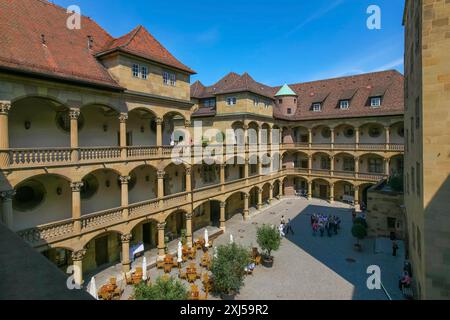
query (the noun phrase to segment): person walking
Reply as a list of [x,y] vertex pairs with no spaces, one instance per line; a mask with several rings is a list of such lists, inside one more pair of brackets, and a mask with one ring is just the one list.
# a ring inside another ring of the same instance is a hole
[[280,224],[279,229],[279,231],[281,238],[285,237],[284,228],[285,227],[284,224]]
[[287,223],[286,226],[285,231],[286,235],[289,234],[290,231],[294,236],[295,234],[292,227],[291,223],[291,219],[289,218]]
[[320,222],[319,225],[320,236],[322,237],[324,236],[325,228],[323,222]]
[[287,223],[286,222],[284,215],[281,217],[281,223],[283,226]]
[[399,248],[399,247],[396,241],[393,241],[392,248],[393,252],[392,250],[392,254],[395,258],[397,256],[397,252]]

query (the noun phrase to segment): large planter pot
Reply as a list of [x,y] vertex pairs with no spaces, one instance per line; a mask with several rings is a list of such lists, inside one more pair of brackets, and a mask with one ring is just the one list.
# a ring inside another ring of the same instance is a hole
[[270,257],[268,256],[263,256],[262,259],[262,265],[267,268],[271,268],[273,267],[274,259],[271,255]]
[[222,300],[228,301],[235,300],[236,293],[232,293],[224,294],[226,293],[221,293],[221,295],[220,295]]

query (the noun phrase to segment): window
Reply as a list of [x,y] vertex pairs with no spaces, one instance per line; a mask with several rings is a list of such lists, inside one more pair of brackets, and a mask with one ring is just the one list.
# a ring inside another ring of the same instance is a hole
[[256,105],[256,108],[259,104],[259,100],[255,98],[254,100],[253,98],[253,103],[255,107]]
[[132,71],[133,77],[139,77],[139,72],[140,68],[138,64],[133,64]]
[[202,105],[205,107],[215,107],[216,105],[216,99],[212,98],[210,99],[205,99],[202,101]]
[[420,179],[421,175],[421,164],[417,162],[416,165],[416,185],[417,195],[419,195],[420,197],[421,189]]
[[145,80],[148,78],[148,68],[146,66],[142,66],[141,71],[141,78]]
[[329,157],[321,157],[321,169],[326,170],[330,170],[331,166],[331,161]]
[[383,160],[379,158],[370,158],[369,161],[369,173],[382,173],[383,171]]
[[226,100],[228,106],[236,105],[237,101],[238,100],[234,97],[228,97]]
[[327,127],[323,128],[323,129],[321,133],[323,138],[328,139],[331,137],[331,132],[330,128]]
[[354,190],[353,186],[349,184],[345,184],[344,187],[344,195],[349,196],[354,196]]
[[316,112],[320,112],[321,110],[321,103],[314,103],[313,106],[313,111]]
[[344,136],[348,138],[352,138],[354,136],[355,132],[353,128],[349,127],[348,127],[344,129]]
[[415,128],[418,130],[420,127],[420,99],[421,98],[417,97],[415,103]]
[[341,100],[340,103],[340,109],[344,109],[344,110],[349,108],[349,100]]
[[381,97],[372,97],[370,100],[370,106],[374,108],[380,107],[381,105]]
[[163,82],[165,85],[169,85],[174,86],[176,85],[176,74],[174,73],[165,71],[164,73],[163,71]]
[[287,114],[292,114],[292,109],[291,108],[287,108]]
[[376,138],[380,136],[381,134],[381,128],[377,126],[373,126],[369,128],[369,136],[373,138]]
[[354,172],[355,170],[355,162],[353,158],[349,157],[344,157],[343,162],[343,170],[346,171]]
[[269,109],[271,105],[270,104],[269,102],[265,102],[264,105],[266,109]]
[[278,100],[280,105],[281,104],[283,103],[283,99],[280,99]]

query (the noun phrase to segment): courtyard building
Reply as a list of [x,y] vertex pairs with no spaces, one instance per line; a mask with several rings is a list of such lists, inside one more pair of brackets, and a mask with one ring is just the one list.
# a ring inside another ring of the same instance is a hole
[[[68,29],[66,23],[70,16],[65,9],[42,0],[17,0],[4,3],[0,12],[2,40],[5,44],[0,51],[0,205],[2,222],[64,271],[71,265],[77,266],[75,280],[82,285],[84,275],[120,261],[125,272],[130,271],[130,248],[143,243],[145,250],[157,249],[158,257],[164,256],[167,242],[183,236],[191,243],[194,231],[211,225],[223,231],[228,220],[239,214],[244,220],[277,198],[302,194],[309,199],[316,198],[350,203],[358,209],[361,203],[367,204],[367,190],[390,175],[403,175],[404,132],[404,78],[398,71],[386,71],[339,78],[271,87],[258,82],[248,74],[230,73],[213,85],[207,86],[198,81],[191,85],[191,77],[195,72],[174,57],[141,25],[120,38],[114,38],[89,18],[81,16],[81,29]],[[195,151],[224,143],[232,146],[200,160],[195,158]],[[181,145],[182,161],[173,161],[172,154]],[[195,133],[197,122],[203,126],[200,138]],[[236,134],[227,135],[227,129]],[[218,160],[211,165],[210,158]]]
[[450,299],[450,218],[449,213],[450,209],[450,132],[449,125],[450,115],[448,108],[450,101],[450,2],[434,0],[428,1],[413,1],[407,0],[405,8],[404,18],[405,36],[405,147],[405,201],[409,240],[409,256],[412,262],[417,294],[420,299]]

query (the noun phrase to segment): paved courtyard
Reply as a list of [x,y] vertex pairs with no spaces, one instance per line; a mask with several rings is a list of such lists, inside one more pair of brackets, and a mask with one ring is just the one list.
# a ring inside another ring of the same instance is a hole
[[[381,268],[383,285],[393,299],[403,299],[397,285],[398,278],[402,271],[404,250],[403,243],[399,242],[400,250],[397,258],[391,255],[391,242],[386,239],[363,239],[363,252],[357,252],[353,250],[354,239],[351,235],[351,210],[349,206],[339,203],[331,205],[324,201],[294,198],[281,200],[260,212],[252,212],[250,221],[244,222],[241,215],[236,215],[227,222],[227,231],[215,241],[214,246],[229,242],[231,233],[236,243],[249,247],[257,246],[256,237],[256,230],[259,225],[266,224],[279,225],[282,215],[291,219],[295,235],[289,235],[283,239],[280,250],[274,253],[275,259],[274,267],[270,269],[260,266],[255,270],[254,275],[246,277],[245,284],[237,298],[239,300],[265,300],[280,299],[311,300],[315,299],[324,300],[388,300],[385,290],[369,290],[365,284],[369,276],[366,272],[368,266],[377,265]],[[316,213],[338,215],[342,220],[342,226],[339,234],[328,237],[313,236],[310,226],[310,215]],[[162,271],[154,268],[148,271],[153,281],[158,276],[162,275]],[[128,299],[132,294],[132,286],[126,286],[123,299]],[[174,268],[172,275],[177,276],[179,271]],[[133,267],[140,265],[140,260],[134,263]],[[202,288],[200,279],[196,285]],[[98,283],[103,283],[96,275]],[[218,299],[213,296],[209,299]]]

